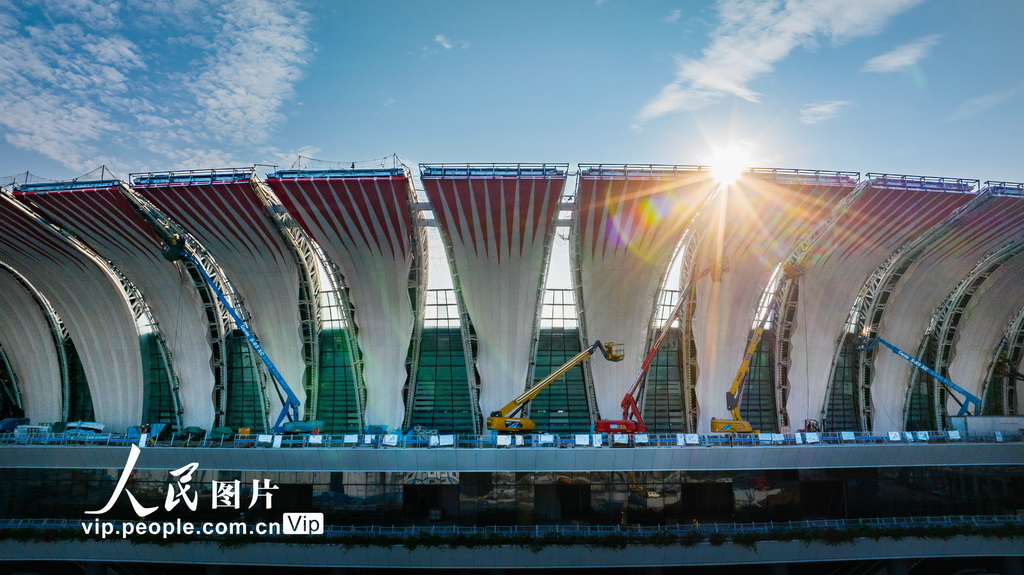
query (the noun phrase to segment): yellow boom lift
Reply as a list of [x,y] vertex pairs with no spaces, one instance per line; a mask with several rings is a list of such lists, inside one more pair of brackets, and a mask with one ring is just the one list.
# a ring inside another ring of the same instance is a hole
[[511,417],[516,414],[530,401],[549,385],[560,378],[570,370],[598,351],[609,361],[617,362],[622,360],[624,356],[621,345],[610,343],[604,344],[600,341],[595,341],[591,346],[577,354],[564,364],[546,377],[525,391],[499,410],[492,412],[491,416],[487,418],[487,429],[498,431],[524,432],[534,430],[536,426],[532,419]]
[[774,297],[771,304],[752,334],[738,371],[730,388],[726,393],[727,407],[730,414],[730,419],[711,418],[711,432],[716,433],[751,433],[755,432],[751,424],[742,417],[740,410],[743,389],[745,381],[750,369],[750,363],[768,325],[776,314],[778,300]]

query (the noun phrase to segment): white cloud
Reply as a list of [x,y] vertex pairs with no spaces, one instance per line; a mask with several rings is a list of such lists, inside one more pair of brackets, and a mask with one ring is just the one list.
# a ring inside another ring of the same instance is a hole
[[682,15],[682,11],[679,9],[675,9],[670,11],[670,13],[662,19],[667,23],[675,23],[680,19]]
[[455,46],[451,42],[446,36],[442,34],[435,35],[434,41],[439,44],[442,48],[447,49],[451,49]]
[[774,70],[774,64],[786,58],[796,47],[814,48],[821,39],[837,44],[858,37],[877,33],[895,16],[924,0],[812,0],[792,1],[785,4],[755,0],[722,0],[718,5],[719,22],[700,58],[677,57],[675,79],[664,87],[639,111],[638,120],[645,121],[676,111],[691,111],[710,105],[728,96],[736,96],[756,103],[759,95],[749,86],[754,80]]
[[460,40],[454,41],[450,40],[446,35],[439,34],[434,37],[434,42],[438,44],[444,49],[449,50],[457,47],[462,49],[466,49],[470,47],[470,42]]
[[[226,165],[243,157],[248,164],[254,155],[274,152],[264,143],[284,117],[282,111],[312,52],[305,33],[310,18],[294,0],[234,0],[228,4],[214,0],[177,0],[155,3],[136,0],[114,3],[103,0],[14,0],[0,17],[0,132],[10,144],[46,155],[72,169],[87,170],[101,163],[124,163],[123,170],[193,168],[199,165]],[[100,157],[98,150],[117,150]],[[154,35],[154,31],[166,31],[170,36]]]
[[838,116],[841,109],[845,108],[851,105],[852,101],[830,101],[828,102],[821,102],[807,105],[801,110],[800,121],[806,124],[811,125],[833,118]]
[[1024,85],[1015,88],[999,91],[970,99],[962,104],[948,116],[944,119],[948,122],[952,122],[966,120],[977,116],[987,111],[1019,97],[1024,94]]
[[868,60],[863,67],[861,71],[883,73],[903,70],[915,64],[928,55],[931,49],[938,43],[940,35],[929,35],[898,47],[886,53]]
[[388,108],[392,107],[395,103],[396,102],[395,98],[389,98],[384,101],[383,106]]
[[[216,134],[231,140],[265,140],[269,129],[283,119],[280,109],[285,101],[293,95],[293,85],[300,77],[310,48],[303,32],[309,18],[287,2],[267,0],[236,0],[224,8],[224,24],[217,34],[213,53],[205,59],[201,72],[190,80],[189,87],[200,109],[199,120]],[[287,15],[280,13],[283,7]]]

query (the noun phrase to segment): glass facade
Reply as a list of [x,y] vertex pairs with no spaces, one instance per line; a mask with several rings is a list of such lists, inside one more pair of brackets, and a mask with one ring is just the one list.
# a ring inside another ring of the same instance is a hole
[[686,429],[685,422],[681,365],[682,359],[680,352],[681,332],[680,328],[670,328],[663,343],[655,356],[647,376],[643,409],[643,416],[649,430],[654,433],[682,432]]
[[[941,414],[940,405],[945,405],[945,387],[924,371],[919,369],[914,369],[912,373],[912,383],[907,403],[905,429],[911,431],[941,429],[943,424]],[[934,336],[929,336],[925,349],[924,355],[918,358],[924,365],[934,366],[936,343]]]
[[0,347],[0,419],[14,417],[22,417],[24,412],[20,404],[18,392],[15,382],[15,376],[5,353],[2,347]]
[[68,421],[95,421],[95,417],[91,395],[84,369],[74,344],[70,337],[66,337],[64,342],[66,355],[68,363],[69,388],[68,409]]
[[348,337],[343,329],[323,329],[320,335],[319,346],[320,353],[319,392],[317,398],[317,420],[324,421],[324,433],[355,432],[361,430],[355,373],[352,364],[353,350],[349,349]]
[[[683,395],[682,366],[683,358],[680,352],[681,338],[681,330],[677,325],[671,327],[653,360],[647,375],[642,402],[642,413],[649,431],[656,433],[680,432],[687,430]],[[678,290],[664,290],[658,308],[654,330],[660,330],[677,304],[680,293]]]
[[775,362],[774,358],[775,340],[774,333],[770,330],[765,330],[750,361],[749,370],[744,381],[741,402],[741,411],[743,418],[749,422],[756,431],[775,433],[779,432],[776,404],[776,387],[774,369]]
[[427,294],[425,324],[421,333],[420,348],[409,427],[418,427],[450,433],[473,433],[475,429],[473,418],[476,411],[474,407],[475,397],[470,393],[464,344],[457,302],[454,290],[429,290]]
[[249,428],[252,433],[265,433],[267,426],[262,385],[262,374],[255,361],[254,355],[243,333],[236,329],[230,332],[226,338],[228,375],[227,406],[224,416],[224,425],[234,428]]
[[162,343],[154,333],[150,332],[139,337],[142,351],[144,382],[143,423],[164,423],[171,427],[172,431],[177,431],[178,416],[176,409],[166,364],[160,348]]
[[[534,368],[534,382],[539,381],[554,371],[582,350],[574,292],[570,290],[550,289],[545,291]],[[538,394],[528,405],[528,417],[537,424],[536,428],[555,433],[588,432],[591,426],[591,418],[588,404],[584,368],[582,364],[573,368]]]
[[[328,525],[394,525],[431,524],[476,526],[554,524],[615,525],[623,523],[649,525],[698,522],[759,521],[842,518],[1012,514],[1024,506],[1024,466],[983,467],[938,466],[907,468],[813,470],[548,472],[313,472],[195,470],[188,485],[199,497],[195,512],[181,504],[169,512],[162,507],[169,488],[176,481],[167,470],[135,470],[126,488],[144,506],[160,506],[149,520],[180,517],[199,521],[236,520],[243,512],[246,520],[279,521],[283,512],[323,512]],[[121,469],[8,469],[0,479],[0,517],[85,519],[84,511],[101,509],[112,496]],[[212,507],[213,481],[232,482],[238,479],[240,507]],[[102,519],[136,518],[126,495],[121,494],[115,507]],[[272,509],[248,504],[265,493],[271,493]]]
[[861,388],[859,384],[859,364],[863,353],[858,349],[857,334],[847,333],[839,350],[832,381],[827,394],[824,429],[830,431],[861,431],[860,407],[861,403]]

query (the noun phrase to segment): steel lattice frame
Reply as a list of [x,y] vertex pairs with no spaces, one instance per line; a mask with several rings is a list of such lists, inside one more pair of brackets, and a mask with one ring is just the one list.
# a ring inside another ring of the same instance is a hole
[[302,351],[306,372],[304,384],[306,391],[305,420],[315,420],[319,390],[320,336],[322,329],[322,318],[320,300],[321,289],[317,255],[309,238],[265,183],[257,178],[254,172],[251,180],[252,186],[257,195],[266,207],[269,216],[285,243],[289,247],[298,268],[300,321],[303,344]]
[[[991,384],[1001,361],[1011,367],[1019,365],[1024,354],[1024,306],[1016,314],[1004,331],[999,344],[994,353],[987,372],[983,397],[983,405],[988,403],[987,397],[991,391]],[[1002,396],[998,402],[1002,408],[1004,415],[1017,415],[1016,406],[1010,399],[1007,386],[1003,384],[1002,389]],[[1014,381],[1011,376],[1010,381]]]
[[[366,386],[363,377],[363,360],[357,341],[357,328],[353,317],[354,313],[350,302],[348,286],[340,269],[331,261],[317,244],[310,239],[310,244],[319,266],[330,287],[329,293],[338,298],[335,307],[339,310],[344,328],[343,332],[347,347],[351,355],[352,365],[358,412],[357,416],[361,427],[365,425]],[[315,407],[317,403],[310,403]]]
[[[225,424],[228,386],[227,339],[234,326],[232,319],[198,269],[189,260],[180,260],[179,265],[186,273],[201,299],[207,321],[207,329],[211,350],[211,366],[215,373],[213,397],[215,419],[214,426],[221,426]],[[185,230],[162,213],[147,199],[129,187],[122,186],[123,192],[137,209],[140,216],[152,226],[188,238],[187,247],[243,318],[250,318],[240,297],[224,279],[222,271],[210,254]],[[258,362],[255,352],[247,345],[248,364]],[[266,413],[267,402],[263,391],[261,402]]]
[[775,340],[776,350],[776,376],[780,382],[778,402],[780,422],[789,420],[785,407],[788,400],[788,368],[790,364],[791,340],[796,321],[799,296],[799,275],[811,254],[821,240],[849,210],[850,206],[868,189],[870,182],[864,181],[858,184],[827,216],[810,230],[800,239],[783,264],[792,268],[795,273],[786,275],[778,289],[780,299],[778,315],[780,319],[779,333]]
[[[861,332],[866,337],[877,337],[877,328],[893,291],[910,266],[935,242],[941,238],[951,229],[963,221],[966,215],[976,205],[969,204],[959,208],[936,225],[907,242],[890,255],[865,281],[848,316],[846,330],[851,333]],[[959,191],[965,192],[977,187],[978,181],[960,179],[951,181],[941,178],[914,178],[909,180],[904,175],[895,179],[891,175],[868,173],[866,182],[875,187],[883,186],[898,189],[912,185],[921,186],[937,186],[943,189],[951,184]],[[857,384],[859,388],[861,431],[871,429],[872,421],[872,410],[870,401],[873,376],[873,358],[876,350],[859,351]],[[843,337],[836,340],[826,395],[827,399],[834,384],[835,375],[843,344]],[[906,416],[904,404],[904,423]]]
[[[427,244],[427,232],[428,222],[419,209],[414,188],[413,193],[407,200],[407,209],[412,218],[410,233],[412,260],[408,278],[409,289],[414,292],[410,295],[414,321],[412,334],[406,359],[407,378],[404,393],[406,411],[404,422],[407,426],[412,422],[414,402],[412,401],[416,388],[421,349],[421,341],[424,327],[427,296],[428,263]],[[469,377],[469,358],[467,354],[467,377]],[[474,405],[478,403],[470,389]],[[409,169],[403,166],[407,173]],[[410,176],[409,181],[414,182]],[[474,417],[474,421],[480,418]]]

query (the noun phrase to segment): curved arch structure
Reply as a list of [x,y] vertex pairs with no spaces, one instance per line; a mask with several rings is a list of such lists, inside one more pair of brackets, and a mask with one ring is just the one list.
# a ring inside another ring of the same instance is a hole
[[[1024,235],[1024,197],[989,194],[978,197],[959,221],[923,252],[906,272],[893,291],[877,326],[878,334],[909,353],[913,353],[921,347],[922,336],[929,327],[929,318],[986,253]],[[874,359],[873,382],[871,386],[873,403],[896,406],[901,409],[876,410],[872,419],[875,430],[904,429],[903,413],[909,384],[916,379],[917,370],[909,363],[891,353],[880,353]],[[984,354],[976,371],[963,381],[981,382],[993,345]],[[954,379],[959,385],[980,396],[980,385],[965,385]],[[935,370],[946,366],[929,365]],[[1002,324],[996,324],[997,331]],[[931,350],[931,356],[938,350]]]
[[[968,186],[957,182],[937,181],[913,177],[884,175],[872,178],[843,207],[843,214],[830,223],[830,228],[819,236],[801,266],[797,315],[790,340],[789,395],[786,408],[790,422],[821,418],[837,343],[846,333],[849,313],[870,274],[903,244],[937,224],[975,197]],[[901,409],[899,405],[879,405],[882,410]]]
[[18,377],[18,387],[26,416],[36,422],[52,422],[64,419],[62,379],[62,368],[54,334],[49,328],[50,323],[45,316],[45,312],[25,286],[12,275],[12,271],[0,266],[0,291],[3,295],[0,308],[0,340],[12,369]]
[[696,387],[696,396],[699,409],[698,432],[709,432],[711,415],[729,416],[724,397],[735,376],[747,346],[759,303],[777,266],[783,262],[798,240],[831,211],[838,202],[856,186],[858,174],[850,172],[822,172],[791,170],[754,170],[746,173],[734,183],[722,189],[708,208],[710,217],[703,232],[703,241],[694,264],[696,270],[711,269],[710,279],[697,282],[692,326],[699,372]]
[[79,353],[88,383],[97,420],[115,430],[139,423],[142,414],[143,398],[141,349],[133,312],[120,285],[102,265],[8,196],[0,194],[0,259],[13,267],[34,285],[52,305],[64,323]]
[[211,366],[212,351],[208,342],[203,304],[184,271],[160,256],[161,242],[147,221],[142,218],[119,183],[84,188],[79,185],[46,191],[35,188],[20,188],[15,196],[49,221],[70,232],[102,257],[112,262],[116,268],[138,287],[160,326],[162,335],[174,356],[174,370],[178,378],[183,426],[213,427],[215,414],[212,398],[214,390],[214,376]]
[[687,166],[618,165],[580,165],[573,229],[574,242],[573,262],[576,269],[575,286],[585,347],[595,340],[624,344],[626,357],[622,362],[596,364],[591,369],[597,411],[595,418],[620,418],[622,398],[637,374],[647,349],[657,295],[674,253],[693,217],[714,189],[714,184],[702,168]]
[[[216,260],[230,282],[244,300],[246,309],[252,316],[250,327],[259,337],[260,343],[301,403],[305,402],[305,390],[302,384],[305,367],[302,345],[302,328],[299,313],[299,274],[295,254],[276,228],[268,211],[269,204],[257,193],[254,172],[250,169],[132,174],[132,188],[195,237]],[[278,414],[282,406],[279,394],[269,392],[271,413]]]
[[423,276],[424,242],[418,240],[419,231],[414,224],[413,209],[415,197],[408,173],[404,168],[375,170],[281,171],[268,175],[267,183],[300,225],[322,248],[327,256],[341,271],[349,290],[363,362],[362,372],[366,387],[365,422],[371,425],[385,425],[391,428],[401,427],[405,413],[403,392],[408,380],[408,365]]
[[567,177],[567,165],[458,166],[450,165],[421,165],[421,180],[453,259],[453,275],[475,332],[477,344],[475,367],[480,379],[479,405],[482,413],[489,414],[520,394],[532,381],[532,360],[546,259],[550,249],[559,202]]
[[[1019,345],[1021,319],[1024,315],[1024,292],[1021,288],[1021,279],[1024,275],[1024,255],[1017,255],[994,271],[964,309],[957,331],[956,352],[947,368],[950,379],[971,393],[984,398],[986,379],[990,374],[997,355],[1003,349],[1008,351]],[[1009,358],[1016,361],[1015,369],[1021,371],[1021,354],[1010,353]],[[1021,397],[1017,396],[1019,410]]]

